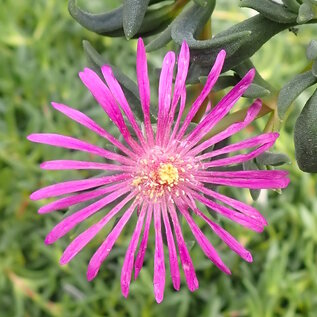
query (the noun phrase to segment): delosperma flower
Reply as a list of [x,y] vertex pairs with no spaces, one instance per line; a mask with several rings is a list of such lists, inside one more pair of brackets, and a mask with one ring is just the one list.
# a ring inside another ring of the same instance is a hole
[[[105,213],[102,219],[78,235],[65,250],[60,260],[61,264],[66,264],[77,254],[114,218],[120,216],[118,221],[92,257],[88,265],[87,276],[88,280],[94,279],[128,221],[137,221],[124,259],[121,277],[122,295],[128,296],[130,282],[133,270],[136,279],[143,265],[151,223],[153,222],[155,235],[154,262],[154,292],[157,303],[162,301],[165,287],[165,262],[169,263],[173,286],[177,291],[180,287],[180,261],[188,287],[192,291],[198,288],[198,281],[180,224],[180,216],[183,216],[202,251],[223,272],[230,274],[230,270],[196,223],[195,218],[202,218],[214,233],[235,252],[248,262],[252,261],[251,253],[209,216],[205,209],[200,210],[197,203],[205,205],[216,213],[256,232],[261,232],[267,223],[263,216],[254,208],[244,203],[228,197],[210,188],[209,184],[255,189],[278,189],[288,186],[287,172],[278,170],[223,170],[228,166],[238,166],[245,161],[253,159],[270,148],[278,137],[278,133],[266,133],[216,149],[212,146],[242,130],[255,119],[261,107],[261,101],[257,100],[250,106],[243,120],[235,123],[212,137],[205,139],[206,134],[218,124],[230,111],[252,82],[255,72],[252,68],[232,90],[221,99],[216,106],[208,110],[194,128],[189,126],[219,77],[225,58],[225,50],[219,53],[204,87],[185,115],[186,91],[185,82],[189,65],[189,49],[185,41],[182,46],[178,58],[176,79],[173,86],[173,72],[175,64],[175,54],[169,51],[164,59],[159,82],[159,94],[157,122],[152,123],[150,112],[150,91],[145,50],[143,42],[140,38],[137,49],[137,77],[141,107],[144,115],[143,125],[138,122],[109,66],[105,65],[101,68],[104,81],[91,69],[85,68],[79,77],[118,129],[122,137],[122,142],[83,113],[62,104],[52,103],[54,108],[100,136],[119,149],[116,153],[72,137],[56,134],[33,134],[27,137],[31,141],[86,152],[107,159],[104,163],[91,161],[59,160],[43,162],[41,167],[48,170],[89,169],[111,171],[110,175],[55,184],[36,191],[30,197],[35,200],[59,196],[63,197],[40,208],[39,213],[46,213],[65,208],[94,199],[90,204],[63,219],[47,235],[45,242],[51,244],[66,234],[77,225],[96,213]],[[168,262],[164,257],[163,226],[165,230],[168,252]],[[115,200],[116,205],[106,212],[102,210]]]

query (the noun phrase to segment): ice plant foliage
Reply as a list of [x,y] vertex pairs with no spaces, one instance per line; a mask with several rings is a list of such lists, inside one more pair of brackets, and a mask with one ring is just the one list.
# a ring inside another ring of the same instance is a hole
[[[123,139],[119,140],[84,114],[63,104],[51,103],[55,109],[94,132],[118,148],[116,153],[72,137],[56,134],[33,134],[28,137],[29,141],[86,152],[107,159],[105,163],[89,161],[59,160],[43,162],[41,167],[48,170],[89,169],[111,171],[111,175],[59,183],[38,190],[31,195],[32,200],[63,196],[38,210],[42,214],[65,208],[94,199],[90,204],[65,218],[53,228],[44,241],[51,244],[66,234],[77,225],[115,201],[119,202],[97,222],[77,236],[65,250],[60,260],[61,264],[66,264],[77,254],[115,217],[120,216],[119,220],[93,255],[88,265],[87,276],[88,280],[94,279],[126,224],[133,217],[137,219],[135,228],[124,259],[121,277],[122,294],[127,297],[133,269],[136,279],[143,265],[151,225],[153,222],[155,235],[154,266],[154,292],[157,302],[161,302],[164,295],[166,268],[164,263],[169,262],[172,284],[177,291],[180,287],[180,277],[179,258],[188,287],[192,291],[198,288],[198,281],[180,224],[180,215],[184,218],[205,255],[223,272],[230,274],[230,270],[222,260],[215,249],[198,226],[194,218],[202,218],[215,234],[245,261],[252,262],[252,255],[239,242],[197,206],[204,204],[216,213],[256,232],[261,232],[267,223],[263,216],[253,207],[210,189],[210,184],[256,189],[278,189],[288,186],[287,172],[278,170],[223,171],[224,167],[240,164],[257,156],[270,148],[278,137],[278,133],[266,133],[210,151],[215,144],[235,134],[253,121],[261,109],[261,101],[257,100],[250,106],[243,121],[235,123],[205,141],[206,134],[224,118],[247,89],[254,78],[254,69],[250,70],[238,84],[213,108],[209,107],[200,122],[192,129],[190,124],[216,82],[225,60],[225,50],[219,53],[202,91],[185,115],[186,92],[185,83],[189,65],[189,47],[183,42],[178,58],[176,79],[173,85],[173,73],[175,65],[175,52],[168,52],[164,59],[159,82],[159,96],[157,122],[152,124],[150,112],[150,91],[146,56],[143,42],[140,38],[137,49],[137,76],[141,105],[145,120],[141,126],[134,115],[118,82],[113,75],[111,68],[105,64],[101,69],[105,82],[101,80],[95,72],[87,68],[79,74],[82,81],[118,129]],[[167,262],[164,257],[163,228],[166,235],[168,254]]]

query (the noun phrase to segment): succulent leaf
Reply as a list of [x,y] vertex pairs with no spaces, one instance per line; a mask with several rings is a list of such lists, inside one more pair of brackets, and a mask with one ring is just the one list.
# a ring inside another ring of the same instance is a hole
[[282,0],[283,4],[291,11],[295,13],[299,13],[298,12],[300,6],[299,3],[295,0]]
[[277,106],[279,118],[282,119],[284,118],[285,114],[294,100],[306,89],[311,86],[317,82],[317,78],[313,75],[311,71],[307,71],[307,72],[297,75],[290,81],[284,85],[279,94],[278,99]]
[[296,159],[299,167],[302,171],[310,173],[317,173],[317,91],[316,89],[311,97],[307,102],[304,107],[295,124],[294,137]]
[[142,24],[143,19],[148,8],[149,2],[149,0],[124,0],[123,7],[123,27],[126,38],[129,39],[133,37],[139,30]]
[[247,7],[253,9],[257,11],[261,14],[268,19],[269,19],[278,23],[292,23],[296,22],[297,15],[290,11],[282,5],[270,0],[243,0],[239,3],[241,7]]
[[199,33],[210,17],[214,9],[216,0],[207,0],[207,6],[203,7],[195,3],[192,4],[185,9],[175,20],[172,24],[171,35],[173,39],[176,43],[181,44],[185,39],[188,44],[190,48],[199,48],[201,49],[209,47],[212,40],[204,40],[202,41],[194,39]]

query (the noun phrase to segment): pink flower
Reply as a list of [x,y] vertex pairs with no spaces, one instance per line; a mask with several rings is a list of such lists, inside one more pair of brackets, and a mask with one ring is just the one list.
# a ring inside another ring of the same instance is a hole
[[[146,56],[143,41],[139,39],[137,53],[137,77],[142,110],[144,115],[144,128],[139,125],[110,67],[105,65],[101,68],[106,84],[91,70],[87,68],[78,75],[118,129],[125,141],[121,142],[83,113],[62,104],[52,103],[54,108],[104,138],[120,150],[116,153],[72,137],[55,134],[33,134],[27,137],[31,141],[86,152],[105,158],[113,163],[66,160],[47,161],[41,164],[41,168],[51,170],[78,169],[91,169],[113,171],[112,175],[55,184],[36,191],[30,197],[35,200],[67,195],[40,208],[38,213],[46,213],[95,199],[93,203],[65,218],[53,228],[47,236],[45,242],[51,244],[66,234],[77,225],[116,200],[120,202],[99,221],[77,236],[64,251],[59,263],[66,264],[90,242],[115,216],[123,215],[91,258],[87,272],[88,281],[94,279],[127,222],[133,217],[138,219],[123,264],[121,278],[122,293],[127,298],[133,268],[136,279],[143,264],[152,218],[155,232],[154,269],[154,293],[157,302],[161,302],[164,296],[165,278],[165,263],[162,230],[163,225],[166,233],[170,271],[174,289],[180,290],[180,271],[178,263],[178,255],[183,269],[188,288],[193,291],[199,287],[193,264],[182,233],[179,216],[183,216],[205,255],[224,273],[231,273],[193,218],[201,218],[231,249],[248,262],[252,262],[252,255],[240,243],[198,208],[197,202],[206,205],[216,213],[256,232],[261,232],[267,223],[263,216],[254,208],[210,189],[207,184],[221,185],[254,189],[275,189],[287,187],[289,180],[285,171],[273,170],[223,171],[214,169],[238,164],[254,158],[270,148],[278,137],[278,133],[265,133],[215,150],[205,151],[210,147],[243,129],[255,119],[261,107],[261,100],[256,100],[250,107],[243,121],[235,123],[211,138],[203,140],[207,133],[230,111],[252,82],[255,72],[252,68],[237,85],[212,109],[207,111],[202,120],[189,132],[189,125],[216,82],[224,63],[225,51],[219,53],[202,91],[190,108],[187,115],[183,115],[186,99],[185,82],[189,64],[189,48],[184,41],[178,57],[177,74],[173,89],[173,71],[175,64],[175,54],[169,51],[164,58],[159,84],[158,116],[156,125],[151,124],[150,105],[150,91]],[[217,156],[230,153],[228,157]],[[244,154],[233,153],[243,150]],[[131,127],[127,126],[126,119]],[[143,233],[139,244],[142,229]]]

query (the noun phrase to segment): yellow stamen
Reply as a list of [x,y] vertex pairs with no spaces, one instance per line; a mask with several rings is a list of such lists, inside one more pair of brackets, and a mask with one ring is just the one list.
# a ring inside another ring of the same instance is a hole
[[179,174],[178,173],[178,169],[171,164],[172,163],[168,163],[166,164],[161,164],[159,169],[158,170],[158,180],[160,184],[174,185],[178,183]]

